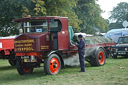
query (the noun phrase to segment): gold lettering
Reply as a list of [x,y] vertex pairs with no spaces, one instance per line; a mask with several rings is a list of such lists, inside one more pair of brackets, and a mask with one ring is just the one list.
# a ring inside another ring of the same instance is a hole
[[15,48],[15,51],[31,51],[35,50],[31,47],[25,47],[21,48]]
[[32,44],[24,44],[24,46],[32,46]]
[[41,46],[41,49],[49,49],[49,46]]
[[32,39],[30,40],[15,40],[15,44],[28,43],[32,43],[36,42]]

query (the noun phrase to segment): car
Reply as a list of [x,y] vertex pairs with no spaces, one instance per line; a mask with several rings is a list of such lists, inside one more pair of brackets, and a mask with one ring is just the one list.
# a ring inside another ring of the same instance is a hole
[[111,48],[112,58],[117,58],[117,56],[121,56],[128,57],[128,36],[121,36],[123,37],[119,37],[118,41],[115,46],[112,46]]

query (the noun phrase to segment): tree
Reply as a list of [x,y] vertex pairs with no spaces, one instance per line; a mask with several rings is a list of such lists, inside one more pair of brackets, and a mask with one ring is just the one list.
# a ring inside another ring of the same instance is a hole
[[77,7],[75,9],[76,14],[78,15],[78,20],[79,18],[82,22],[80,25],[81,30],[82,32],[91,33],[93,34],[97,31],[105,31],[105,30],[108,26],[108,25],[104,19],[104,18],[101,17],[102,10],[100,8],[98,4],[96,4],[96,0],[77,0]]
[[69,25],[72,26],[73,26],[74,30],[78,32],[80,31],[79,25],[81,22],[78,18],[73,8],[75,7],[76,3],[76,1],[74,0],[45,0],[45,6],[47,14],[47,16],[65,16],[69,18]]
[[126,2],[120,2],[116,7],[115,6],[111,12],[110,11],[111,16],[109,18],[110,20],[118,22],[124,22],[122,21],[126,20],[126,16],[128,13],[128,3]]
[[106,27],[107,27],[107,23],[106,22],[100,15],[102,11],[99,6],[100,5],[96,4],[95,0],[0,0],[1,5],[0,6],[0,32],[1,32],[0,36],[7,36],[11,35],[18,34],[18,29],[16,28],[16,24],[12,23],[11,21],[16,18],[20,18],[27,15],[36,16],[64,16],[69,17],[69,25],[73,26],[73,27],[76,33],[80,31],[88,33],[94,33],[96,28],[96,30],[105,31]]
[[127,16],[128,18],[128,3],[124,2],[120,2],[117,6],[113,8],[114,9],[110,12],[111,14],[112,15],[108,18],[112,21],[115,21],[111,23],[110,23],[109,27],[110,29],[114,29],[115,27],[115,29],[119,28],[123,28],[122,24],[124,20],[128,20]]
[[126,19],[128,22],[128,14],[127,12]]
[[[80,20],[78,20],[78,18],[73,9],[73,8],[75,4],[75,0],[69,0],[71,1],[67,0],[1,0],[0,3],[1,3],[0,8],[0,28],[1,32],[0,36],[8,36],[12,34],[12,35],[17,34],[18,34],[18,30],[16,27],[16,24],[15,24],[11,22],[13,19],[20,18],[27,15],[36,16],[65,16],[69,17],[69,25],[73,26],[76,31],[79,31],[79,26]],[[15,30],[17,29],[17,31]],[[16,31],[13,31],[14,30]]]
[[[17,15],[20,15],[22,12],[18,10],[21,9],[21,6],[20,6],[13,1],[15,0],[9,0],[11,1],[5,0],[1,0],[0,3],[1,3],[0,8],[0,36],[8,36],[12,33],[9,33],[13,30],[16,29],[14,25],[16,25],[10,21],[12,21],[12,19],[17,18]],[[13,27],[14,29],[12,29]],[[17,32],[16,30],[15,32]]]

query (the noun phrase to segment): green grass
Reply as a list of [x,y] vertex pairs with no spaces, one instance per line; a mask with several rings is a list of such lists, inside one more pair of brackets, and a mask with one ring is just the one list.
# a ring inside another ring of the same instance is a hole
[[106,64],[104,66],[96,67],[91,67],[89,63],[86,62],[86,72],[82,73],[78,72],[80,69],[80,67],[66,67],[60,71],[60,73],[56,75],[45,75],[43,68],[44,67],[39,68],[35,68],[33,73],[29,75],[22,75],[22,76],[17,73],[16,67],[14,67],[10,66],[7,60],[0,60],[0,85],[128,85],[128,59],[120,57],[117,59],[112,59],[110,58],[106,60]]

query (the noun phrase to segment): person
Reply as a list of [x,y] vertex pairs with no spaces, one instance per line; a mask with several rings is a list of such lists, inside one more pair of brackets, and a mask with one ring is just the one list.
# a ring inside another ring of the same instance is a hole
[[80,72],[85,72],[85,61],[84,57],[85,53],[85,43],[83,39],[83,37],[80,33],[80,35],[78,35],[79,43],[77,44],[76,42],[76,46],[78,47],[79,58],[80,64],[81,69]]

